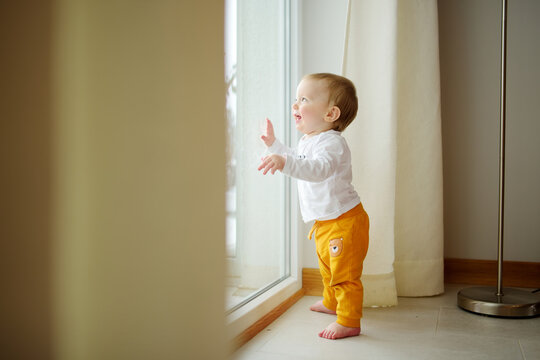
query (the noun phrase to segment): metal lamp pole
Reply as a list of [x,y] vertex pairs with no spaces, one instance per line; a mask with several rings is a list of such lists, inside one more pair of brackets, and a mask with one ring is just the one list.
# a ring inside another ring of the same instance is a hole
[[534,317],[540,315],[540,295],[530,291],[510,288],[503,288],[502,276],[503,272],[504,219],[505,170],[505,142],[506,120],[506,51],[507,29],[507,0],[502,0],[501,33],[501,54],[500,109],[500,142],[499,165],[499,203],[498,226],[498,266],[497,287],[475,287],[463,289],[457,293],[458,306],[463,309],[477,314],[500,317],[521,318]]

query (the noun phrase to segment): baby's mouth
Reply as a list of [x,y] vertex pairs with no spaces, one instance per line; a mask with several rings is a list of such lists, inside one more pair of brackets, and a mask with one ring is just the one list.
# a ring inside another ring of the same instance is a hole
[[297,124],[301,119],[302,118],[301,115],[297,114],[293,114],[296,122]]

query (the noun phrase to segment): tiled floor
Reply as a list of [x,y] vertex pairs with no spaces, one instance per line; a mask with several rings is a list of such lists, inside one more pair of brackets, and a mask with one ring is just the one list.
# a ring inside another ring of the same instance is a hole
[[236,352],[233,357],[236,360],[337,359],[341,360],[354,359],[503,359],[540,359],[540,317],[519,320],[494,318],[471,314],[458,308],[456,304],[456,293],[465,286],[447,285],[445,295],[426,298],[399,298],[399,306],[392,308],[376,308],[364,309],[362,336],[332,341],[320,338],[316,334],[334,320],[333,316],[310,311],[308,306],[322,298],[309,296],[303,298],[284,314]]

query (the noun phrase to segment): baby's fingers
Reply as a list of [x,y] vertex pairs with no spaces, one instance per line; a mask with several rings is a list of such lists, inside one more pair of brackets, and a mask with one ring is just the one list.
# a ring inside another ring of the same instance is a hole
[[271,121],[267,118],[266,119],[266,131],[267,135],[273,135],[274,131],[273,125]]
[[270,156],[266,156],[268,157],[262,158],[263,162],[259,165],[258,170],[263,170],[263,175],[266,175],[275,165],[273,162],[271,157]]
[[[270,161],[268,162],[264,168],[263,173],[263,175],[265,175],[274,167],[274,163],[273,163],[270,158]],[[272,173],[273,175],[273,172]]]
[[268,157],[264,157],[260,159],[262,160],[260,161],[262,161],[257,170],[259,171],[265,167],[267,163]]

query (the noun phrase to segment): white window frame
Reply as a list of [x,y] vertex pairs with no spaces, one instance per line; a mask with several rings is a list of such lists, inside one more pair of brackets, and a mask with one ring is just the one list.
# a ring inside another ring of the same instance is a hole
[[[226,315],[227,333],[231,339],[237,336],[284,301],[291,297],[302,288],[300,255],[301,251],[300,246],[304,228],[300,226],[301,218],[299,213],[297,189],[294,181],[288,179],[285,193],[285,211],[286,223],[284,236],[290,237],[288,250],[285,259],[289,273],[287,277],[276,281],[242,302],[240,306],[236,306]],[[291,107],[299,77],[299,46],[300,14],[298,0],[284,0],[288,28],[286,30],[286,54],[290,63],[286,71],[289,85],[287,94],[283,94],[287,100],[283,115],[287,119],[291,119]],[[293,121],[289,121],[290,125],[286,132],[286,138],[281,140],[295,147],[298,135]],[[284,176],[278,174],[274,176]]]

